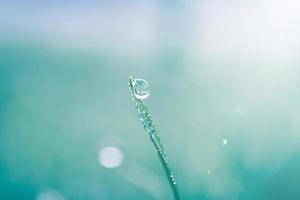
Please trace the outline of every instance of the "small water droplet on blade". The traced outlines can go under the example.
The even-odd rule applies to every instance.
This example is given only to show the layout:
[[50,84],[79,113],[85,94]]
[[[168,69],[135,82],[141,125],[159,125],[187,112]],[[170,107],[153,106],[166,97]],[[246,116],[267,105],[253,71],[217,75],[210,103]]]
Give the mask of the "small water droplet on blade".
[[147,81],[143,79],[134,79],[134,81],[132,83],[134,94],[136,98],[141,99],[145,99],[149,97],[150,93],[150,89],[149,85]]

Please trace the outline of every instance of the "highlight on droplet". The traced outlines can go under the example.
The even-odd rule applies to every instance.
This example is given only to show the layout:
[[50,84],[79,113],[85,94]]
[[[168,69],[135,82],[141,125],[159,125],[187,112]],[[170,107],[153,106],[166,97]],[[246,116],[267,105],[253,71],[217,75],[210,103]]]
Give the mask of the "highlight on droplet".
[[99,150],[98,157],[99,164],[106,168],[115,168],[121,166],[123,162],[123,156],[122,152],[119,148],[115,147],[108,146]]

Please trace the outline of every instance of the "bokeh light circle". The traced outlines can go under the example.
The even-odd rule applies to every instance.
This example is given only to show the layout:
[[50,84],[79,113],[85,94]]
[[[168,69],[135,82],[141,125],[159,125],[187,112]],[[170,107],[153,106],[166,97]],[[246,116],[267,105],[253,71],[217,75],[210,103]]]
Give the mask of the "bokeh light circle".
[[120,149],[116,147],[105,147],[101,149],[100,150],[98,155],[99,163],[99,164],[107,168],[115,168],[121,165],[122,165],[123,161],[123,155]]

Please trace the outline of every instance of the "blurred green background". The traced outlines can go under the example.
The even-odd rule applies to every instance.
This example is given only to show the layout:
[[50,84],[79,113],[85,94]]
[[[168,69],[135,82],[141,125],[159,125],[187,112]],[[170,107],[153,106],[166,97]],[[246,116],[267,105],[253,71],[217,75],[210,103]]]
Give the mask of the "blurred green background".
[[107,200],[130,199],[172,199],[172,195],[156,154],[138,119],[127,85],[129,75],[145,79],[150,83],[151,95],[145,102],[149,107],[176,176],[182,199],[193,200],[207,200],[300,199],[300,55],[300,2],[295,0],[231,1],[112,1],[91,0],[85,1],[13,1],[0,1],[0,200],[67,200],[96,199]]

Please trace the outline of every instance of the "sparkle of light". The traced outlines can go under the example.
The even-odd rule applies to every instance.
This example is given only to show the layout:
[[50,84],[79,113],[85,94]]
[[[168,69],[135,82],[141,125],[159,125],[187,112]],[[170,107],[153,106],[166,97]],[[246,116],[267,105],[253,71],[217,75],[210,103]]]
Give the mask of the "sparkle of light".
[[226,139],[223,139],[223,145],[227,145],[228,143],[228,139],[224,138]]

